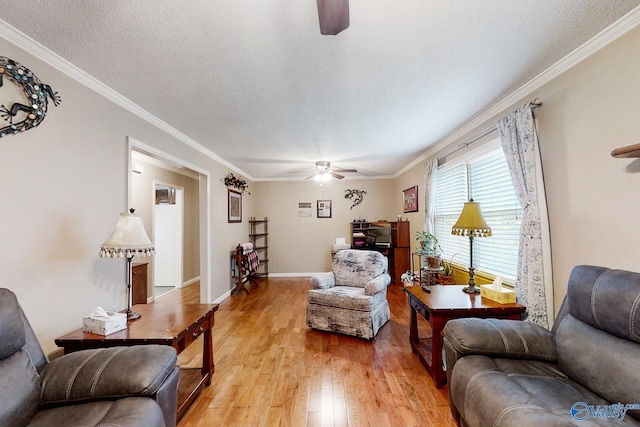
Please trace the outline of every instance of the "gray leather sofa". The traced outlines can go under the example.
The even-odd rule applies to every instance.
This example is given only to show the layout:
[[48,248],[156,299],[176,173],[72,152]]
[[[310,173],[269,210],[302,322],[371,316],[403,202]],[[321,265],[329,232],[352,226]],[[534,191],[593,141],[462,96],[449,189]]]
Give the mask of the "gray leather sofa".
[[525,322],[491,319],[460,319],[449,321],[443,330],[451,411],[459,425],[472,427],[531,426],[553,426],[640,425],[640,399],[640,274],[591,266],[576,266],[570,276],[567,293],[552,331]]
[[155,345],[113,348],[81,351],[62,356],[49,362],[43,352],[14,294],[9,290],[0,288],[0,427],[40,426],[44,427],[81,426],[146,426],[151,427],[176,426],[177,388],[179,375],[176,352],[172,347]]

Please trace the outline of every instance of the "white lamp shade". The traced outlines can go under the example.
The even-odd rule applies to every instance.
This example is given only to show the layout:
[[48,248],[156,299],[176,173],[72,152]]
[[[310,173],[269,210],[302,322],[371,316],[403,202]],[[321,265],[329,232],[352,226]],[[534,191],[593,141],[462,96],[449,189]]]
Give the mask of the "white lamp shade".
[[115,229],[111,235],[104,244],[100,247],[100,257],[113,258],[119,258],[146,257],[155,255],[155,249],[153,244],[147,235],[141,217],[132,213],[121,213]]

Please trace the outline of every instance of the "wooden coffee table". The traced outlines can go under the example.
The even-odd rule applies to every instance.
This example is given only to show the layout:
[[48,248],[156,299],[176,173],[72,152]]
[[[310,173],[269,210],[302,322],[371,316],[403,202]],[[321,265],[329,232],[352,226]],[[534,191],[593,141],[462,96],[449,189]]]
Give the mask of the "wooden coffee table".
[[[437,285],[430,287],[431,292],[427,293],[420,286],[406,287],[402,290],[407,294],[410,307],[410,332],[409,337],[412,348],[433,378],[437,388],[443,387],[446,382],[446,373],[443,367],[442,350],[442,331],[447,321],[458,318],[471,317],[511,319],[519,320],[526,307],[520,304],[500,304],[482,297],[478,294],[466,294],[461,289],[466,285]],[[417,312],[428,321],[432,330],[432,337],[419,338]]]
[[218,308],[218,304],[192,304],[154,303],[133,305],[132,310],[142,315],[138,320],[128,321],[127,329],[105,336],[84,332],[81,328],[56,339],[55,343],[64,349],[65,354],[79,350],[119,346],[127,346],[153,344],[168,345],[174,347],[179,354],[201,335],[203,335],[203,359],[202,368],[180,368],[180,378],[178,392],[178,399],[177,420],[181,418],[204,386],[209,386],[214,369],[211,329],[214,324],[214,313]]

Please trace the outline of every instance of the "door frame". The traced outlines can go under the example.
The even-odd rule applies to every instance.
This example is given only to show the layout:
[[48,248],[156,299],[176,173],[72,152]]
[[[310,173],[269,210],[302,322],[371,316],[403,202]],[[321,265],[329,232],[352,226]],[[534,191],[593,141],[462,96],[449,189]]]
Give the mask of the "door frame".
[[126,205],[128,210],[133,205],[132,176],[133,171],[132,158],[132,151],[136,151],[170,164],[189,169],[198,175],[199,199],[199,211],[200,263],[200,303],[206,303],[212,301],[211,280],[211,239],[211,235],[210,173],[206,170],[185,161],[147,144],[146,144],[128,135],[127,139],[125,161],[126,159],[126,175],[125,179],[126,187]]

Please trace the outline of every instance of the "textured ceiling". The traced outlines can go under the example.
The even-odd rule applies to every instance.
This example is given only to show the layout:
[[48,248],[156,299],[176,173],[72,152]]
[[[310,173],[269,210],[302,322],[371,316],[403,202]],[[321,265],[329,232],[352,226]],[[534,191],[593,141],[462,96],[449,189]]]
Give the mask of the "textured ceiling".
[[316,160],[331,160],[334,166],[359,169],[357,176],[387,176],[395,174],[434,144],[484,109],[516,90],[637,6],[640,0],[544,0],[524,2],[509,0],[450,1],[432,0],[350,0],[350,27],[335,37],[320,34],[315,0],[228,0],[206,1],[142,0],[65,0],[45,1],[3,0],[0,18],[243,171],[250,179],[305,177]]

